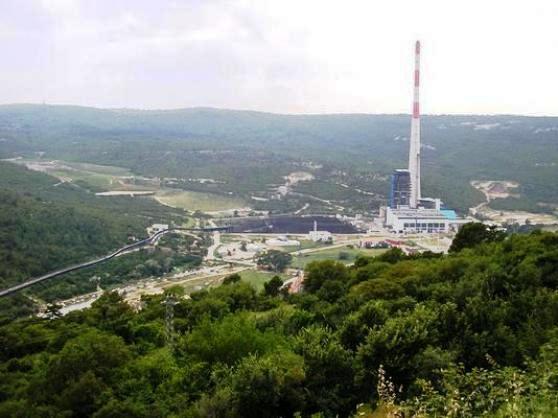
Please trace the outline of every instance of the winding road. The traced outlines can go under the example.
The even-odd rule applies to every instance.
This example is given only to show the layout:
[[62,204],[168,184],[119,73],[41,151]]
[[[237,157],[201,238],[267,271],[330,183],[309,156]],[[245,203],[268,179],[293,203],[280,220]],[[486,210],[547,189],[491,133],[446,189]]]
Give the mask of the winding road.
[[0,290],[0,297],[9,295],[41,282],[64,274],[96,265],[110,260],[119,255],[154,243],[163,235],[169,232],[178,231],[201,232],[214,232],[226,230],[228,228],[218,227],[214,227],[210,228],[171,228],[160,231],[145,239],[125,246],[105,256],[92,260],[74,265],[50,272],[41,276],[33,278],[19,284],[3,290]]

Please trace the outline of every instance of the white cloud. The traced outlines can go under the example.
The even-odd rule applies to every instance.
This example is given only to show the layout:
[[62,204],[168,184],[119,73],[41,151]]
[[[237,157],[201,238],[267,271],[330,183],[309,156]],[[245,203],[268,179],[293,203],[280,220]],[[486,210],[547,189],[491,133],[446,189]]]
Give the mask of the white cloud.
[[154,1],[147,0],[97,1],[45,0],[26,3],[4,0],[0,6],[0,46],[5,52],[3,80],[6,87],[0,95],[0,102],[41,101],[119,107],[165,108],[203,105],[287,112],[408,112],[410,107],[413,41],[418,37],[423,41],[422,110],[431,113],[505,113],[558,114],[558,84],[554,81],[558,68],[558,32],[554,30],[558,7],[552,0],[515,1],[493,0],[489,2],[478,0],[443,2],[436,0],[393,0],[389,2],[376,0],[322,1],[266,0],[240,1],[214,0]]

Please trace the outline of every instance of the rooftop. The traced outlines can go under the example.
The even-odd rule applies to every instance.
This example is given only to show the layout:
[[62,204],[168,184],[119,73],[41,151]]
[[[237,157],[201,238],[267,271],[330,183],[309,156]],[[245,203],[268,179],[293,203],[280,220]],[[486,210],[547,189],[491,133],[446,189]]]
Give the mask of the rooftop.
[[443,212],[435,209],[429,209],[417,208],[419,209],[405,208],[393,209],[389,208],[392,214],[400,218],[408,218],[412,219],[419,218],[445,219],[449,219]]

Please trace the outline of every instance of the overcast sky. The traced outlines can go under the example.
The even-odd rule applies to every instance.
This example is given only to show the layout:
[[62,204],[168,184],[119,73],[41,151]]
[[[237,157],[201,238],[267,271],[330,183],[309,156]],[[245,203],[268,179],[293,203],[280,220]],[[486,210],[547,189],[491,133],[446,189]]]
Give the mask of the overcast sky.
[[259,110],[286,113],[409,113],[411,105],[413,50],[415,38],[422,41],[422,111],[426,113],[481,113],[558,114],[558,0],[421,0],[337,0],[216,1],[200,0],[0,0],[0,50],[2,54],[0,77],[0,103],[38,102],[87,105],[100,107],[175,108],[198,106]]

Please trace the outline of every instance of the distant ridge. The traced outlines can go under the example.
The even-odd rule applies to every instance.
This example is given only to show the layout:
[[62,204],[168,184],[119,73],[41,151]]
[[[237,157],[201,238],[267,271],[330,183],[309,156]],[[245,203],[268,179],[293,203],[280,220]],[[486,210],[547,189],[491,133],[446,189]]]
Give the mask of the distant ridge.
[[[382,112],[378,113],[351,112],[333,113],[286,113],[247,109],[233,109],[205,106],[200,106],[177,108],[143,109],[141,108],[116,107],[101,107],[81,105],[67,104],[31,103],[6,103],[0,105],[0,110],[9,108],[18,109],[40,107],[45,108],[76,109],[96,111],[136,113],[140,114],[153,113],[151,114],[164,113],[189,113],[202,112],[250,114],[295,117],[354,116],[406,116],[410,117],[412,113],[386,113]],[[505,117],[528,118],[558,118],[558,115],[536,115],[514,114],[500,113],[488,114],[466,113],[443,113],[435,114],[423,113],[422,117],[472,117],[493,118]]]

